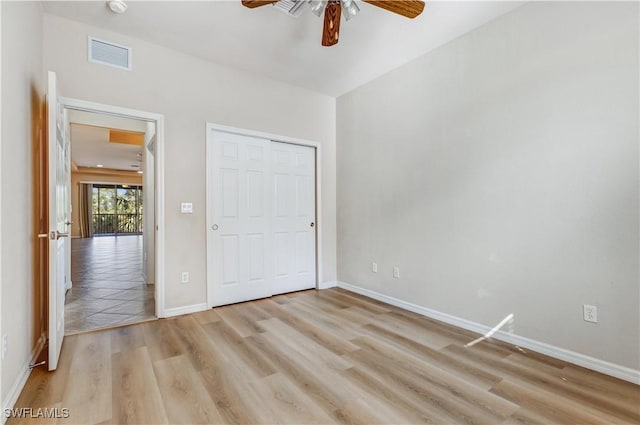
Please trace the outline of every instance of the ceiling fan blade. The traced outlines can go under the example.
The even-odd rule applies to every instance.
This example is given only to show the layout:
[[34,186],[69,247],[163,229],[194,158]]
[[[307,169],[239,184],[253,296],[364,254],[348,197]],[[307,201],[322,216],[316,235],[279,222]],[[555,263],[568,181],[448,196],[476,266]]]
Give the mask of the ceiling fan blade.
[[391,12],[410,18],[414,18],[421,14],[425,6],[425,2],[420,0],[362,0],[365,2],[384,9]]
[[332,46],[338,43],[339,39],[339,33],[341,13],[341,6],[339,1],[332,0],[327,5],[325,9],[324,22],[322,38],[322,46]]
[[242,5],[249,8],[254,8],[274,3],[275,3],[279,0],[242,0]]

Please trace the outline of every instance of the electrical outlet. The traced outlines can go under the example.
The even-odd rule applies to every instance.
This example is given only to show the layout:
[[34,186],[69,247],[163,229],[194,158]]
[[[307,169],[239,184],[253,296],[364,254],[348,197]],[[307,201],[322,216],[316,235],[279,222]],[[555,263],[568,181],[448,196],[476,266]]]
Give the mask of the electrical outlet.
[[584,320],[588,322],[598,323],[597,316],[597,308],[596,306],[588,305],[583,305],[583,310]]
[[189,283],[189,272],[185,272],[187,271],[181,273],[181,283],[186,284],[184,283]]
[[378,266],[376,262],[373,262],[372,265],[372,271],[373,273],[377,273],[378,271]]
[[3,361],[6,357],[8,352],[8,335],[3,335],[2,338],[2,349],[1,358]]
[[400,271],[399,267],[395,266],[393,268],[393,277],[397,279],[401,278],[400,277]]

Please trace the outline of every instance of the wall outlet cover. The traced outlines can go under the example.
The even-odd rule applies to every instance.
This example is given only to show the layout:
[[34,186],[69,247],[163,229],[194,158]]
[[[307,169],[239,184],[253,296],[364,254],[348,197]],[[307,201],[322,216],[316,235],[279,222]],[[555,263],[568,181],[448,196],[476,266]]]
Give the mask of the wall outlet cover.
[[400,272],[399,267],[395,266],[393,268],[393,277],[397,279],[400,278]]
[[598,322],[597,313],[597,307],[592,305],[583,305],[583,317],[585,321],[590,322],[596,323]]

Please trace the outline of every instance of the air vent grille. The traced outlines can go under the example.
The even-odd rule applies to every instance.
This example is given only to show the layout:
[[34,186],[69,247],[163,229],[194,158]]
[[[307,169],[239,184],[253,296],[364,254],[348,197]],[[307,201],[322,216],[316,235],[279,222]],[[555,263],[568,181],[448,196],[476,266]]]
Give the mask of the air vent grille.
[[102,64],[126,70],[132,70],[131,66],[132,52],[131,48],[114,43],[98,39],[93,37],[89,37],[88,46],[88,60],[91,62]]
[[302,7],[306,0],[281,0],[272,4],[275,8],[291,16],[298,17],[302,13],[303,9]]

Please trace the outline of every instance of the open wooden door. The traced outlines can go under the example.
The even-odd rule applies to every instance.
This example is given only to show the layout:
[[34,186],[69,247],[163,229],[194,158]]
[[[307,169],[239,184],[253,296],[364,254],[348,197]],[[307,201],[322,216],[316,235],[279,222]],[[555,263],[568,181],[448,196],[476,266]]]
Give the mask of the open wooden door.
[[67,261],[70,248],[70,210],[71,206],[70,195],[70,147],[69,138],[65,136],[66,128],[64,117],[64,109],[60,103],[57,91],[56,76],[54,72],[49,71],[48,76],[47,108],[48,160],[48,212],[49,232],[47,236],[49,240],[49,258],[48,265],[49,269],[48,308],[49,313],[48,322],[48,338],[49,350],[48,370],[56,370],[64,336],[64,315],[65,293],[67,283],[70,279]]

